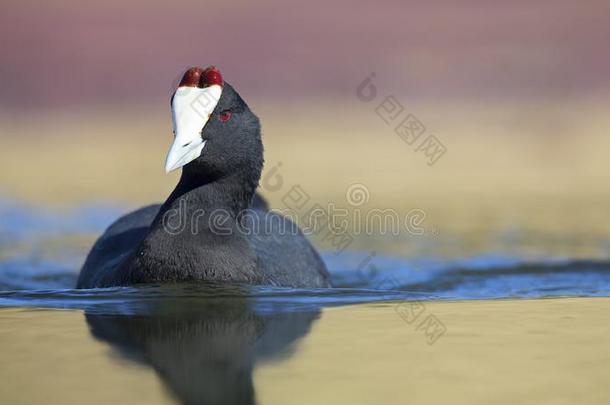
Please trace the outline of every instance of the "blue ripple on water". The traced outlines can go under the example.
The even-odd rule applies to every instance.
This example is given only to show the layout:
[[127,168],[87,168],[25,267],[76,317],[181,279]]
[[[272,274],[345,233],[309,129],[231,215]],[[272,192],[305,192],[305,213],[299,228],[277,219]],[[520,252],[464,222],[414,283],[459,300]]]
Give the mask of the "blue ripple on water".
[[[238,297],[250,300],[259,311],[276,311],[279,305],[284,309],[312,308],[333,305],[394,300],[529,298],[564,296],[610,296],[610,262],[602,261],[553,258],[531,262],[512,256],[488,255],[450,260],[432,257],[405,258],[377,255],[372,259],[366,252],[350,252],[339,255],[329,254],[324,256],[332,276],[334,285],[340,288],[320,290],[261,287],[197,285],[159,286],[87,290],[73,290],[77,273],[87,251],[58,248],[52,258],[40,253],[35,241],[68,235],[85,235],[98,234],[125,210],[113,205],[88,205],[59,213],[48,209],[39,209],[10,200],[0,199],[0,247],[3,254],[0,258],[0,306],[15,306],[69,308],[123,312],[136,312],[164,302],[168,307],[176,306],[167,302]],[[15,253],[10,250],[15,243],[31,243],[30,251]]]

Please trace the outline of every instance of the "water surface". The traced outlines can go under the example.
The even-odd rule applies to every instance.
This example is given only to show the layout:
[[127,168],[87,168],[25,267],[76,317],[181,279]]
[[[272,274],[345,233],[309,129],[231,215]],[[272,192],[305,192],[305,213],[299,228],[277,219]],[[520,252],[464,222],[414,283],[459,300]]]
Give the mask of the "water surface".
[[73,290],[79,266],[94,237],[122,210],[116,207],[92,206],[61,213],[36,210],[9,202],[0,204],[1,217],[10,219],[0,225],[0,339],[1,346],[0,391],[5,403],[202,403],[209,404],[338,403],[482,403],[497,402],[608,403],[610,384],[607,314],[610,301],[610,265],[605,259],[585,260],[564,255],[533,259],[524,255],[499,253],[461,257],[380,254],[374,249],[324,254],[337,289],[299,289],[207,284],[188,284],[83,290]]

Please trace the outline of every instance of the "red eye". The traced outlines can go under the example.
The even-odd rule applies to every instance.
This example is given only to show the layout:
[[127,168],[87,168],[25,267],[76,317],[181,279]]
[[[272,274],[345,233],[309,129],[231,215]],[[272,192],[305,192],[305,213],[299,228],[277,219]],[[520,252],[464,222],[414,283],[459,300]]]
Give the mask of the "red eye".
[[231,117],[232,116],[231,111],[222,111],[219,116],[219,120],[224,123],[225,122],[229,121]]

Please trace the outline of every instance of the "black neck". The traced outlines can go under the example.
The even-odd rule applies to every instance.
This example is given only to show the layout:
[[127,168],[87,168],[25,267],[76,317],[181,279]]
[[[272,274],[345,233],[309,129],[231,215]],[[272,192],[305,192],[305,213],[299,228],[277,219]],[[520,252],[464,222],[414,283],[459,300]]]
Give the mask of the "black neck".
[[187,209],[197,209],[208,210],[221,209],[225,210],[235,218],[242,212],[249,208],[258,183],[258,176],[254,173],[236,173],[224,176],[211,173],[204,174],[186,166],[183,170],[179,182],[162,207],[159,214],[163,214],[167,210],[178,207],[181,199],[186,199]]
[[[188,169],[183,171],[180,181],[170,196],[161,208],[149,232],[136,251],[126,263],[123,272],[128,279],[137,282],[179,281],[198,280],[232,280],[238,282],[255,281],[256,258],[247,240],[239,230],[240,213],[250,207],[256,184],[252,179],[236,174],[228,176],[206,176],[196,175]],[[211,215],[222,215],[222,222],[217,230],[212,228],[210,219]],[[175,256],[185,258],[184,262],[176,261]],[[164,265],[160,272],[159,263]],[[233,253],[227,255],[227,250]]]

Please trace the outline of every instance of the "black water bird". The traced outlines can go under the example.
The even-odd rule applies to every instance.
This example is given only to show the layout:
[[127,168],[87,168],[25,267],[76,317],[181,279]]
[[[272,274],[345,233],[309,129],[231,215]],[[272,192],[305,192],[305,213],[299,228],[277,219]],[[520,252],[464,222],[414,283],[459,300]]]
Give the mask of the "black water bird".
[[204,281],[311,288],[330,287],[329,275],[318,253],[295,224],[288,219],[268,209],[264,200],[256,191],[263,166],[263,149],[259,120],[232,86],[224,81],[218,69],[211,67],[205,69],[193,68],[187,70],[171,101],[174,132],[174,140],[166,160],[166,172],[182,168],[182,175],[176,187],[163,204],[143,207],[120,218],[96,241],[85,262],[79,276],[76,288],[91,288],[153,283]]

